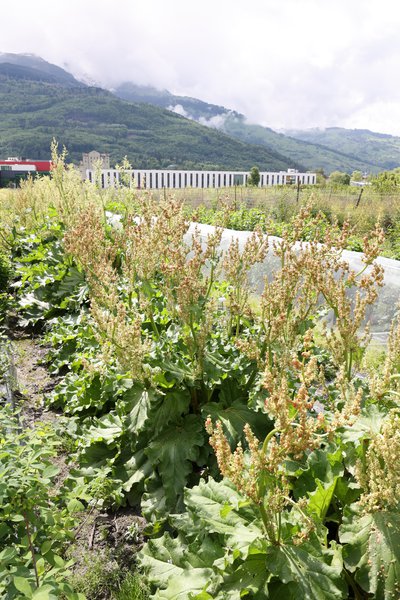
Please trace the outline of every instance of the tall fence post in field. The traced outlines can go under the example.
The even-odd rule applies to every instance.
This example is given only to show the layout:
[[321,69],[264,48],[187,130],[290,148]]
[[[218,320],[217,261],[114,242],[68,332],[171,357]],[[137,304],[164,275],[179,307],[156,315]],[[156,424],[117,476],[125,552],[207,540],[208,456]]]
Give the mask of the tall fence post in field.
[[298,178],[297,182],[297,186],[296,203],[300,202],[299,201],[300,191],[300,179]]
[[360,202],[364,189],[365,188],[361,188],[360,193],[356,202],[355,208],[357,208],[359,206]]

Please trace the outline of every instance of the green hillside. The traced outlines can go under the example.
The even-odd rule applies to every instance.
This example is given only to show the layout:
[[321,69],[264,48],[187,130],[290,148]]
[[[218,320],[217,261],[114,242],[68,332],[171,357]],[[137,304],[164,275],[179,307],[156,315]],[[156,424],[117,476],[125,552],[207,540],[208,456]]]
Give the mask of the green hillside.
[[355,170],[371,172],[378,172],[380,167],[372,157],[367,160],[360,147],[357,154],[351,155],[341,150],[340,145],[328,147],[321,142],[317,143],[306,140],[301,140],[276,132],[269,128],[258,125],[251,125],[238,118],[229,116],[225,121],[223,129],[226,133],[248,143],[265,145],[274,151],[278,151],[290,157],[295,161],[301,159],[302,164],[309,170],[323,169],[328,174],[336,170],[350,173]]
[[21,73],[25,70],[28,79],[33,79],[52,82],[74,87],[81,87],[85,85],[74,78],[74,76],[60,67],[46,61],[40,57],[33,54],[24,54],[0,53],[0,64],[4,65],[5,69],[12,73],[11,67],[13,67],[14,77]]
[[145,168],[164,168],[171,165],[181,168],[199,168],[247,170],[256,165],[262,170],[285,170],[289,167],[310,170],[322,169],[328,174],[336,170],[350,172],[357,170],[373,173],[400,166],[400,137],[366,131],[334,128],[278,133],[267,127],[248,123],[245,116],[221,106],[147,86],[140,86],[130,82],[121,83],[113,92],[89,86],[77,80],[67,71],[36,56],[0,53],[0,156],[19,155],[48,159],[51,139],[55,138],[67,147],[71,161],[79,161],[82,153],[95,149],[110,154],[112,163],[119,162],[126,154],[133,165]]
[[333,148],[348,155],[357,156],[361,156],[367,161],[375,163],[380,170],[390,170],[400,166],[400,137],[387,134],[378,133],[363,129],[326,128],[328,129],[314,129],[289,131],[290,135],[300,140],[306,141],[315,144],[321,144],[329,148]]
[[166,167],[171,164],[186,168],[204,167],[228,169],[250,169],[254,164],[263,170],[286,170],[289,166],[302,168],[300,164],[262,146],[250,145],[234,139],[219,131],[211,129],[155,106],[124,101],[105,90],[80,84],[74,78],[70,81],[61,81],[56,74],[42,71],[25,65],[14,65],[5,61],[0,66],[0,156],[19,155],[37,158],[49,157],[50,144],[53,137],[66,146],[73,161],[79,161],[82,153],[93,149],[110,154],[112,163],[119,161],[126,155],[133,165],[148,168]]
[[364,156],[362,148],[358,148],[358,153],[349,153],[342,149],[339,144],[325,145],[323,141],[304,140],[278,133],[267,127],[248,123],[244,115],[220,106],[208,103],[195,98],[174,95],[166,90],[159,90],[150,86],[140,86],[130,82],[124,82],[113,91],[118,97],[135,102],[143,102],[162,107],[177,110],[189,118],[220,130],[235,138],[247,143],[265,146],[271,151],[290,157],[291,161],[303,164],[309,170],[315,170],[321,168],[328,174],[336,170],[344,171],[350,173],[355,170],[374,172],[381,170],[381,166],[375,160],[374,156]]
[[188,119],[200,121],[199,120],[203,119],[204,123],[211,118],[222,115],[233,114],[237,116],[243,116],[222,106],[208,103],[199,99],[185,96],[178,96],[171,93],[167,90],[161,90],[151,86],[146,86],[138,85],[132,82],[124,82],[111,91],[120,98],[128,101],[148,103],[153,105],[172,110],[178,105],[182,107]]

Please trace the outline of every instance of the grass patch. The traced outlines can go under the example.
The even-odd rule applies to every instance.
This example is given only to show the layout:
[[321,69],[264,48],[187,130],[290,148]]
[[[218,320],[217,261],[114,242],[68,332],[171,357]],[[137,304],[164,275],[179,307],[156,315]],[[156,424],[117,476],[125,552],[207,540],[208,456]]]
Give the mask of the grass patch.
[[96,551],[80,550],[76,548],[76,552],[72,547],[71,556],[77,561],[74,572],[69,582],[75,591],[83,593],[88,600],[148,600],[149,592],[140,575],[121,565],[117,549],[101,548]]
[[149,592],[148,588],[144,585],[142,580],[137,573],[129,573],[123,582],[121,586],[119,591],[115,594],[115,600],[147,600],[149,597]]

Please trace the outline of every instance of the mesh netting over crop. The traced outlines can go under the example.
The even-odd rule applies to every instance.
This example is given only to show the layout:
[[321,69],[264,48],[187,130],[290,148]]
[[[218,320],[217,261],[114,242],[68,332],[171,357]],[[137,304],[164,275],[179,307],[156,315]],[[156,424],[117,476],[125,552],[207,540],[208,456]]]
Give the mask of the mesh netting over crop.
[[[378,256],[377,262],[384,268],[384,286],[380,289],[377,302],[368,309],[367,317],[370,321],[371,331],[375,340],[384,342],[387,337],[392,319],[399,307],[400,297],[400,261],[390,259]],[[256,295],[261,294],[264,286],[264,278],[269,277],[280,268],[280,259],[274,255],[272,247],[274,241],[279,242],[280,238],[270,236],[270,249],[267,257],[263,263],[255,265],[251,270],[250,275],[251,284]],[[239,231],[224,229],[221,241],[221,250],[227,250],[233,239],[238,240],[240,249],[243,249],[247,240],[252,233],[248,231]],[[343,257],[348,263],[351,269],[358,273],[363,267],[362,253],[344,250]],[[202,238],[206,240],[208,234],[214,231],[214,226],[195,223],[191,225],[187,234],[188,241],[196,229],[200,232]],[[297,247],[301,248],[301,242]]]

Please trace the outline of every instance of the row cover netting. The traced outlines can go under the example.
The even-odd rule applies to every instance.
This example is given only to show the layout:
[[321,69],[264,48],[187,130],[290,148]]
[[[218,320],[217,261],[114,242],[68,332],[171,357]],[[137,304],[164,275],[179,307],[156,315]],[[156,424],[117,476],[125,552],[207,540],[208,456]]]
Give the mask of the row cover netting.
[[[384,269],[384,286],[379,289],[378,298],[374,305],[368,308],[367,319],[370,323],[372,336],[377,341],[384,343],[388,335],[391,323],[399,307],[400,297],[400,261],[382,257],[378,257],[377,261]],[[270,247],[268,255],[263,263],[255,265],[249,273],[250,283],[256,296],[262,293],[265,277],[271,278],[272,274],[280,269],[280,259],[274,255],[273,248],[274,241],[279,243],[280,237],[269,236]],[[224,229],[221,241],[221,251],[227,250],[233,240],[238,240],[240,249],[244,248],[246,241],[253,232]],[[344,250],[342,255],[344,260],[349,263],[350,268],[357,273],[364,267],[362,260],[363,254],[359,252]],[[196,228],[200,233],[201,237],[206,240],[207,236],[215,230],[214,226],[196,223],[192,223],[186,235],[188,243]],[[306,242],[298,242],[299,250]]]

